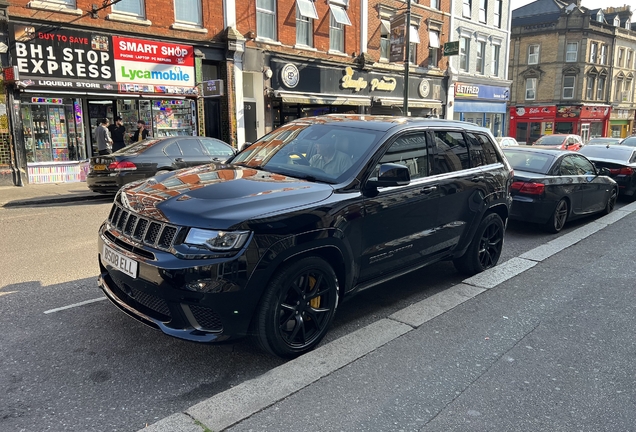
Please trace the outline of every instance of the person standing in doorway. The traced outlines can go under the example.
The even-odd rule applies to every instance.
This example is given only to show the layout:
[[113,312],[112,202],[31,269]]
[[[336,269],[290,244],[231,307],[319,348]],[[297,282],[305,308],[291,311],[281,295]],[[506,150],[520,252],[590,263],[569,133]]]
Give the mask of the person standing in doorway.
[[112,140],[108,128],[109,121],[106,117],[100,121],[100,125],[96,129],[95,133],[99,155],[107,155],[112,153]]
[[126,129],[123,125],[123,119],[118,115],[115,119],[115,124],[109,126],[109,130],[113,142],[112,147],[113,153],[125,147],[125,137]]
[[145,127],[145,121],[141,120],[138,120],[137,125],[138,129],[135,132],[131,138],[132,142],[138,142],[148,138],[149,134],[149,132]]

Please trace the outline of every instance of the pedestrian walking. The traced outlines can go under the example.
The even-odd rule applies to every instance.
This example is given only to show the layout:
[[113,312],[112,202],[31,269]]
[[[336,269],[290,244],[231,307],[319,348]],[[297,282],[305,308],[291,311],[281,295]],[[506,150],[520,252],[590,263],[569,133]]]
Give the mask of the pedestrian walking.
[[125,137],[126,129],[120,116],[115,117],[115,124],[109,126],[108,128],[113,142],[112,147],[113,153],[125,147]]
[[143,120],[138,120],[137,125],[138,129],[135,132],[131,138],[132,142],[138,142],[148,138],[149,134],[149,132],[145,127],[145,121]]
[[99,155],[107,155],[112,153],[112,140],[108,128],[109,121],[107,118],[103,118],[100,122],[100,125],[96,129],[95,133]]

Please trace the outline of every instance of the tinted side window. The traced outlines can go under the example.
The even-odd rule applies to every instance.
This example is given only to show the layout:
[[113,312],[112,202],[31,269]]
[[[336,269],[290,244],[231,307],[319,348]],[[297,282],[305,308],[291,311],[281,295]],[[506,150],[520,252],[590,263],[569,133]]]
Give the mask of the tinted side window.
[[429,174],[429,168],[426,132],[420,132],[399,137],[389,148],[380,161],[380,163],[396,163],[404,165],[408,168],[412,179],[424,177]]
[[178,144],[184,156],[203,156],[204,152],[198,139],[183,139],[178,141]]
[[182,154],[180,149],[175,142],[173,142],[165,147],[164,149],[164,153],[168,156],[181,156]]
[[469,154],[467,144],[462,133],[453,131],[433,131],[436,148],[435,156],[434,173],[439,174],[449,172],[457,171],[470,168]]
[[559,171],[560,175],[564,175],[571,176],[578,175],[578,173],[571,156],[568,156],[563,158],[561,162]]
[[498,155],[494,147],[494,145],[489,139],[487,135],[478,133],[469,133],[467,134],[470,139],[471,145],[470,149],[471,165],[473,167],[494,164],[500,162]]
[[579,156],[572,156],[573,162],[577,171],[577,175],[591,175],[595,174],[595,169],[591,162],[583,157]]
[[232,156],[233,154],[232,150],[223,142],[212,139],[200,139],[200,140],[204,147],[210,155],[215,156]]

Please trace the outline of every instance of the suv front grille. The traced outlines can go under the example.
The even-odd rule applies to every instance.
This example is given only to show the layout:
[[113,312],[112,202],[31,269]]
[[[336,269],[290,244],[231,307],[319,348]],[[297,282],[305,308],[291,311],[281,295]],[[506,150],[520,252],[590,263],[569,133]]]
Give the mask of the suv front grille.
[[133,240],[136,242],[158,249],[169,251],[173,244],[179,228],[174,226],[152,220],[125,209],[118,202],[114,202],[108,220],[114,229],[119,232],[122,237]]

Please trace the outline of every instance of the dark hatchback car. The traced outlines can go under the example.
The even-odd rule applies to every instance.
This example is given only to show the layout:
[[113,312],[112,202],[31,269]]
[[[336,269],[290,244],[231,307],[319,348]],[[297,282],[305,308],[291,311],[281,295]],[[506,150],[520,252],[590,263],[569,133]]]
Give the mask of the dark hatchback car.
[[179,136],[145,140],[128,146],[110,155],[92,157],[90,161],[90,170],[87,176],[87,185],[92,191],[102,193],[115,193],[125,184],[142,179],[147,179],[159,173],[215,162],[224,162],[236,153],[231,146],[217,139],[203,137]]
[[315,347],[325,335],[341,299],[440,260],[453,260],[459,271],[471,275],[496,265],[501,253],[510,200],[511,169],[488,130],[463,122],[428,119],[341,115],[330,115],[293,121],[268,134],[224,164],[214,164],[183,170],[126,186],[116,195],[111,212],[99,231],[99,285],[110,300],[127,314],[172,336],[193,341],[219,342],[251,334],[265,351],[284,357],[295,357]]
[[514,170],[514,180],[511,187],[513,200],[510,219],[543,224],[549,232],[557,233],[562,229],[567,221],[599,212],[610,213],[614,208],[618,193],[617,183],[608,177],[608,170],[596,168],[592,162],[578,152],[529,148],[508,148],[503,151]]
[[628,197],[632,199],[636,199],[636,147],[621,144],[614,146],[601,145],[587,146],[580,152],[594,162],[597,167],[607,168],[610,171],[608,175],[618,183],[620,194]]

